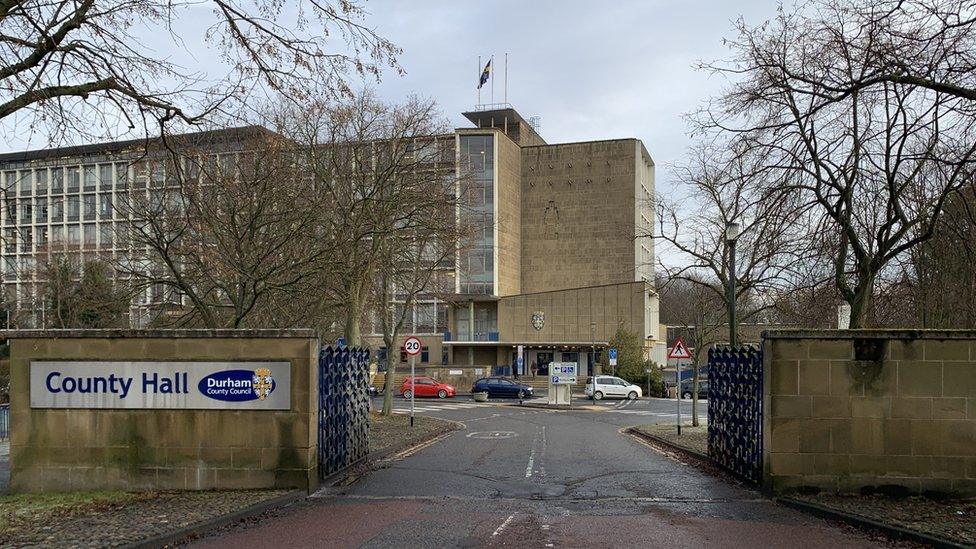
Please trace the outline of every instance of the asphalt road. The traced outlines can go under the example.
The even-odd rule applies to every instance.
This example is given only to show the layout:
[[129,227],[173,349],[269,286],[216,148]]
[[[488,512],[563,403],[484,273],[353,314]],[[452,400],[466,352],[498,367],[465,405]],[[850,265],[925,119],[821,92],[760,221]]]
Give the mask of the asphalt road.
[[675,402],[651,399],[620,406],[614,402],[597,403],[598,410],[552,411],[496,405],[475,405],[466,399],[442,402],[418,401],[418,412],[463,422],[465,428],[415,453],[383,464],[348,486],[325,489],[303,506],[245,528],[202,540],[198,545],[213,547],[479,547],[483,546],[538,547],[666,546],[689,547],[739,547],[751,545],[767,547],[871,547],[873,542],[857,533],[777,505],[746,488],[714,477],[619,432],[624,426],[674,419],[652,415],[666,412]]

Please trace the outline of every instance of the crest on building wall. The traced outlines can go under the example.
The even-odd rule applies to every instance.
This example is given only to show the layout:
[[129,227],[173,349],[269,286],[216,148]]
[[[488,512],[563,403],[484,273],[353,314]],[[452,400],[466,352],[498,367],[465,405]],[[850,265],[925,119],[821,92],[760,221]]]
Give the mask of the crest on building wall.
[[535,311],[532,315],[532,324],[533,328],[537,330],[541,330],[544,326],[545,320],[545,315],[544,311]]

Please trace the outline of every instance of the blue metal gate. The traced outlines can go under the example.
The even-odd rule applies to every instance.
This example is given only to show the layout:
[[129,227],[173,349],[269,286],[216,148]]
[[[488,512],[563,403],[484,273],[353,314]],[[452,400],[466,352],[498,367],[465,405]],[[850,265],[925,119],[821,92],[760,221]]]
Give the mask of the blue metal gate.
[[326,347],[320,350],[319,365],[319,399],[318,452],[319,476],[321,480],[366,458],[368,451],[368,442],[370,403],[368,392],[368,375],[369,349],[342,347]]
[[735,474],[758,485],[762,480],[763,441],[762,416],[763,412],[762,353],[760,349],[752,346],[731,347],[727,346],[717,346],[709,350],[708,431],[708,455],[713,460]]

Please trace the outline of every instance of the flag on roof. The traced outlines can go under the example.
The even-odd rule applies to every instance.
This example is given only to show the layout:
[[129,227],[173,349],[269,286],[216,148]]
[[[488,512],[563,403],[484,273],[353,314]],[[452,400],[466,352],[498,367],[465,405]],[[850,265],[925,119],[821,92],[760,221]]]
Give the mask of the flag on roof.
[[490,76],[491,70],[491,59],[489,59],[482,72],[480,76],[478,88],[479,89],[487,82]]

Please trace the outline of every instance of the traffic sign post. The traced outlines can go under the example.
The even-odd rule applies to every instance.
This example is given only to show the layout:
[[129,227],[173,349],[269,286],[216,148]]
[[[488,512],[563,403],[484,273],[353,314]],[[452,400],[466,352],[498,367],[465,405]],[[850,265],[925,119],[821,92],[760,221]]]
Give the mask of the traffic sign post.
[[416,386],[415,377],[415,366],[416,356],[422,351],[422,343],[420,339],[414,336],[406,338],[404,345],[404,349],[406,353],[410,358],[411,376],[410,390],[411,394],[410,399],[410,426],[414,427],[415,399]]
[[682,337],[678,337],[672,347],[668,354],[668,359],[675,359],[676,363],[676,390],[677,412],[677,435],[681,434],[681,363],[681,359],[690,359],[691,355]]
[[646,396],[649,397],[651,396],[651,377],[652,369],[651,367],[647,367],[645,368],[645,372],[647,375],[647,389]]
[[609,364],[612,369],[612,373],[615,377],[615,372],[617,364],[617,357],[618,353],[616,348],[609,348],[608,351]]

